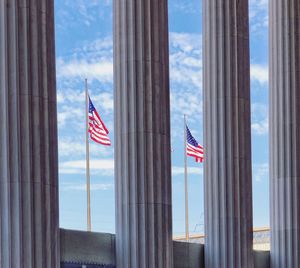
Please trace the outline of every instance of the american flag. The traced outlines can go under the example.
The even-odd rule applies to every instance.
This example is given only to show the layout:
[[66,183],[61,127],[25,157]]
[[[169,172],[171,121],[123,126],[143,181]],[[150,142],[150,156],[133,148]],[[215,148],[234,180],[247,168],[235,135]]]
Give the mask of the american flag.
[[94,141],[103,145],[110,146],[111,142],[108,136],[109,131],[107,129],[100,117],[91,100],[89,96],[89,128],[88,130],[90,134],[91,139]]
[[199,144],[198,143],[192,135],[188,127],[186,125],[186,133],[187,141],[186,154],[189,156],[194,157],[196,162],[200,163],[203,162],[204,152],[203,147]]

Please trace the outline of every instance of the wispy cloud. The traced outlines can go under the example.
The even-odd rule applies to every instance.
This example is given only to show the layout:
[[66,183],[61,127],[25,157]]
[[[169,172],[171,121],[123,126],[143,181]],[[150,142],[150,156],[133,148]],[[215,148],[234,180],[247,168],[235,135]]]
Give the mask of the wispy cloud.
[[113,83],[113,45],[112,36],[106,36],[108,37],[98,38],[91,42],[83,42],[80,46],[73,49],[68,57],[59,57],[56,62],[57,68],[57,79],[78,79],[82,80],[87,77],[90,80],[96,80],[102,83]]
[[262,120],[257,122],[252,123],[251,125],[252,131],[255,133],[253,134],[262,135],[268,134],[269,126],[268,118],[266,118]]
[[173,113],[177,113],[180,115],[186,114],[192,118],[196,115],[198,115],[198,119],[199,119],[199,115],[202,114],[202,102],[200,94],[200,92],[196,92],[195,94],[191,93],[177,92],[173,92],[172,91],[170,101],[171,99],[171,108]]
[[[62,109],[62,107],[68,108],[66,107],[70,105],[78,106],[79,105],[84,106],[85,102],[84,103],[85,97],[85,92],[81,89],[79,90],[75,89],[65,89],[63,90],[58,90],[57,100],[59,105],[60,104]],[[107,113],[112,113],[113,111],[113,93],[111,92],[97,92],[94,90],[90,90],[90,95],[93,101],[93,102],[102,104],[100,108],[102,113],[104,112]],[[66,106],[63,106],[64,103]]]
[[259,164],[253,164],[253,178],[256,182],[260,182],[266,179],[269,179],[269,167],[268,163],[261,163]]
[[[114,172],[114,160],[112,159],[105,159],[99,160],[95,159],[91,159],[90,162],[90,167],[91,173],[96,174],[101,174],[104,176],[113,176]],[[86,169],[86,161],[85,159],[83,160],[68,161],[62,162],[60,163],[59,170],[60,174],[84,174]]]
[[[188,167],[188,174],[193,175],[203,175],[203,166],[198,165],[200,166],[198,167]],[[174,176],[183,175],[184,173],[184,167],[177,166],[173,166],[172,169],[172,175]]]
[[201,40],[202,36],[200,34],[182,33],[170,33],[170,69],[171,91],[170,99],[171,103],[172,140],[182,135],[182,122],[184,114],[188,115],[188,120],[189,124],[195,123],[200,124],[202,115],[202,51]]
[[57,13],[57,24],[60,29],[66,29],[73,26],[80,24],[81,28],[84,26],[89,27],[96,23],[97,21],[107,19],[108,16],[112,17],[112,0],[88,0],[90,1],[82,0],[65,0],[60,2],[60,8]]
[[87,78],[90,80],[100,80],[104,82],[112,83],[113,77],[113,65],[112,60],[105,59],[101,59],[94,62],[91,62],[87,60],[81,59],[83,60],[73,59],[70,61],[65,62],[61,57],[57,61],[57,78],[80,78],[82,79]]
[[264,65],[255,64],[251,64],[250,70],[251,76],[252,81],[255,81],[261,84],[267,84],[269,79],[268,72],[268,66]]
[[183,14],[194,14],[196,13],[200,14],[200,6],[199,4],[199,9],[195,8],[195,5],[198,4],[198,0],[197,2],[189,0],[172,0],[174,1],[170,1],[170,10],[173,11],[178,12],[182,15]]
[[[60,186],[60,191],[86,191],[86,184],[84,183],[61,183]],[[103,183],[92,183],[90,186],[90,190],[93,191],[105,191],[113,189],[114,185],[115,184]]]
[[[79,48],[74,49],[69,59],[61,58],[57,58],[57,77],[70,79],[75,78],[86,78],[99,80],[103,82],[107,82],[111,83],[113,78],[112,39],[111,37],[107,37],[103,38],[97,39],[90,43],[86,44]],[[188,33],[176,33],[172,32],[170,35],[170,66],[171,82],[181,84],[186,88],[192,86],[198,89],[201,87],[202,79],[201,71],[202,67],[201,52],[201,35]]]
[[202,75],[201,42],[201,35],[197,34],[183,33],[176,33],[172,32],[174,33],[170,33],[170,72],[171,84],[176,83],[178,87],[181,86],[178,90],[183,90],[187,88],[193,88],[193,90],[199,90],[202,86]]
[[265,34],[267,29],[268,23],[268,0],[250,0],[249,5],[249,10],[250,16],[249,14],[250,22],[250,29],[252,34]]
[[[64,137],[60,138],[58,144],[59,152],[59,156],[62,157],[70,159],[75,158],[75,159],[79,157],[84,157],[86,153],[86,149],[85,138],[83,135],[81,141],[80,138],[71,136],[72,137]],[[89,146],[90,151],[89,149],[91,155],[96,157],[111,157],[113,153],[113,151],[112,147],[104,146],[94,143],[90,143]]]
[[252,120],[251,126],[253,134],[258,135],[264,135],[268,134],[269,128],[268,112],[268,108],[265,104],[261,103],[253,103],[251,107],[251,122]]
[[192,33],[185,33],[171,32],[170,35],[170,47],[173,48],[177,48],[185,52],[191,52],[196,51],[196,54],[199,54],[201,49],[201,43],[202,37],[200,34]]
[[77,129],[80,128],[84,128],[84,124],[83,124],[82,120],[78,120],[80,117],[80,119],[84,118],[84,109],[77,108],[73,107],[71,111],[69,108],[70,107],[64,106],[59,108],[61,109],[59,110],[57,115],[58,117],[58,126],[60,127],[64,125],[68,122],[68,123],[73,125],[73,128],[75,125]]
[[[114,172],[114,161],[113,159],[109,159],[97,160],[93,159],[91,160],[90,161],[90,169],[93,174],[98,174],[100,173],[105,176],[113,176]],[[69,161],[63,162],[60,165],[60,173],[63,174],[85,174],[86,168],[86,161],[84,160],[77,160],[73,161]],[[204,167],[201,166],[197,167],[189,167],[188,169],[188,173],[190,174],[199,175],[203,175],[203,168]],[[184,167],[178,166],[172,166],[172,176],[176,176],[184,174]]]

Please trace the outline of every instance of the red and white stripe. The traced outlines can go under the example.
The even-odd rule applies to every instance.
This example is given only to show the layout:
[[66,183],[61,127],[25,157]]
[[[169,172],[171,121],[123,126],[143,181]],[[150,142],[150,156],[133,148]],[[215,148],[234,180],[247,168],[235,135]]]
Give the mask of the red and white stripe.
[[111,142],[108,136],[109,131],[108,131],[100,117],[96,110],[94,110],[93,113],[89,113],[89,131],[91,139],[100,144],[110,146],[111,144]]
[[189,156],[195,157],[195,161],[199,163],[203,162],[204,155],[204,151],[202,146],[200,145],[197,146],[199,147],[196,147],[188,143],[187,142],[186,154]]

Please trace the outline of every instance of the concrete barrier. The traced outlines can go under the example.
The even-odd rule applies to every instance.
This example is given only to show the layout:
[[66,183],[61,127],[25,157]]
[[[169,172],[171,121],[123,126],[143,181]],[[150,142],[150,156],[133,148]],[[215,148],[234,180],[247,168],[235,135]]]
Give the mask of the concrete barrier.
[[60,231],[61,255],[61,262],[67,264],[86,264],[101,265],[107,267],[115,267],[115,235],[112,234],[77,231],[61,229]]
[[[91,268],[114,268],[116,263],[115,256],[115,235],[113,234],[77,231],[61,229],[60,234],[61,232],[61,262],[63,268],[80,268],[84,267]],[[197,243],[190,243],[175,241],[173,242],[174,248],[173,247],[174,257],[174,268],[204,268],[204,245]],[[254,268],[270,268],[270,251],[254,251]]]
[[268,251],[256,251],[255,249],[254,254],[254,268],[270,268],[270,252]]
[[174,241],[173,243],[174,261],[174,268],[204,268],[204,245],[202,244],[190,243]]

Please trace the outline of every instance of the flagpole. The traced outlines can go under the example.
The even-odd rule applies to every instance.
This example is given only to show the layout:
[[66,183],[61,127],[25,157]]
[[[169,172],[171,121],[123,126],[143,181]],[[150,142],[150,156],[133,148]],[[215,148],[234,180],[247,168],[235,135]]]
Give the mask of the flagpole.
[[187,168],[187,156],[186,152],[187,144],[186,121],[186,115],[184,115],[184,170],[185,188],[185,231],[186,241],[189,241],[189,220],[188,203],[188,187]]
[[86,113],[86,178],[87,198],[87,231],[91,231],[91,217],[90,198],[90,166],[89,147],[89,139],[88,135],[89,121],[89,117],[88,119],[89,113],[89,101],[88,88],[87,79],[85,79],[85,85]]

